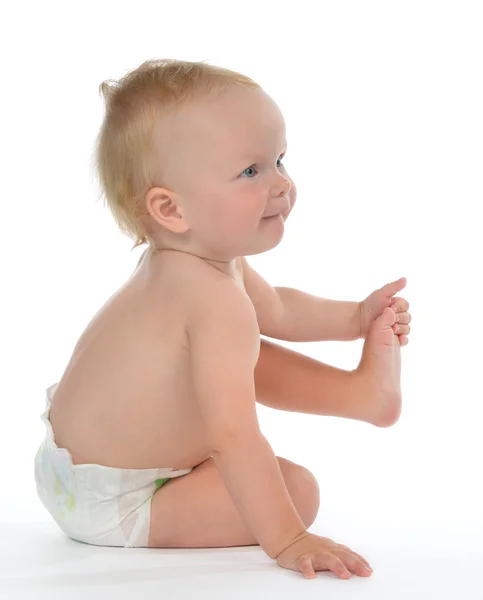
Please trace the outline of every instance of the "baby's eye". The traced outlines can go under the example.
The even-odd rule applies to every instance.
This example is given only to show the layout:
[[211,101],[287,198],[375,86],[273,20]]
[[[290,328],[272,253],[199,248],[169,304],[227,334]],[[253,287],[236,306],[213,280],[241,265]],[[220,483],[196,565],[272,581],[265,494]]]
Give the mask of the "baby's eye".
[[[254,168],[256,166],[254,165],[253,165],[249,167],[242,173],[244,174],[248,172],[249,170]],[[281,162],[281,158],[279,158],[278,161],[280,163],[279,167],[285,166]],[[252,177],[247,177],[250,178],[254,178]]]
[[[246,174],[249,171],[253,169],[254,169],[254,165],[251,166],[246,169],[245,170],[242,174]],[[250,176],[249,178],[251,178]]]

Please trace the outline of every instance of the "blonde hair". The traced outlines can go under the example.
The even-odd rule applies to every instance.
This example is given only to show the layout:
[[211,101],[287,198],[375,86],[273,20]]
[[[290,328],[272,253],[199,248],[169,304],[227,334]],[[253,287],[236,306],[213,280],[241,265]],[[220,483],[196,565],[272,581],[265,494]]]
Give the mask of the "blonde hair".
[[157,114],[168,116],[184,105],[215,92],[222,92],[231,85],[261,88],[258,84],[249,77],[228,69],[199,62],[184,61],[172,59],[150,59],[117,81],[107,80],[100,84],[99,89],[105,100],[106,112],[96,139],[93,158],[95,173],[110,210],[120,230],[135,242],[132,248],[149,243],[139,217],[143,214],[143,200],[147,192],[153,185],[155,168],[159,169],[160,165],[156,165],[151,140]]

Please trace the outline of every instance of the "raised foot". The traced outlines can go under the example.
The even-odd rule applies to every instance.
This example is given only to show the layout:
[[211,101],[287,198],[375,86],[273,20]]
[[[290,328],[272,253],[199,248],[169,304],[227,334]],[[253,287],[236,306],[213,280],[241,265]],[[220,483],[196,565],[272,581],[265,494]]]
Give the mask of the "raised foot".
[[364,396],[363,400],[368,409],[366,421],[380,427],[392,426],[400,417],[402,400],[400,381],[401,369],[401,348],[398,335],[394,334],[392,327],[396,319],[396,313],[390,308],[386,308],[380,316],[374,321],[364,344],[361,359],[357,368],[352,373],[356,386],[359,386]]

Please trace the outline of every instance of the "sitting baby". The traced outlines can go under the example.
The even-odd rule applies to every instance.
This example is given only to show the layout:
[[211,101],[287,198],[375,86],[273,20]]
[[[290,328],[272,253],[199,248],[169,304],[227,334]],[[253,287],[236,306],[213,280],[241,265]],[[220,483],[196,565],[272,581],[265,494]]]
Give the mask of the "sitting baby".
[[[275,455],[259,428],[255,402],[284,410],[357,419],[385,427],[397,421],[400,409],[400,346],[406,344],[410,317],[406,300],[392,296],[405,286],[404,278],[376,291],[363,302],[328,301],[288,288],[273,288],[249,266],[245,258],[275,248],[283,238],[285,222],[296,201],[296,188],[282,162],[287,144],[283,117],[276,103],[250,77],[203,63],[172,60],[149,60],[117,82],[101,84],[107,107],[95,148],[97,174],[111,212],[120,229],[139,245],[148,244],[135,271],[98,311],[83,332],[59,381],[47,388],[44,421],[47,433],[35,457],[35,476],[39,498],[65,534],[84,543],[107,546],[166,548],[223,547],[257,544],[282,567],[297,570],[309,579],[318,570],[332,570],[340,577],[371,575],[367,561],[345,546],[308,532],[319,508],[318,483],[308,469]],[[259,335],[295,341],[366,338],[360,364],[355,371],[342,371],[262,339]]]

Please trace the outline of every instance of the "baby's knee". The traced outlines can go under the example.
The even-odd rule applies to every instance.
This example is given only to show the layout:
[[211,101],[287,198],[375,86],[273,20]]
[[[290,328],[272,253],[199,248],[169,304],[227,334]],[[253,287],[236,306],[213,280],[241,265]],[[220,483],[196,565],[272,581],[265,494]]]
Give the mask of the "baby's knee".
[[303,500],[304,508],[304,516],[301,515],[302,520],[307,528],[311,526],[317,517],[320,505],[320,489],[317,480],[311,471],[303,467],[302,466],[305,483],[305,496]]
[[277,457],[285,482],[286,486],[299,515],[307,528],[314,522],[318,513],[320,504],[320,491],[318,483],[315,477],[309,469],[281,457]]

